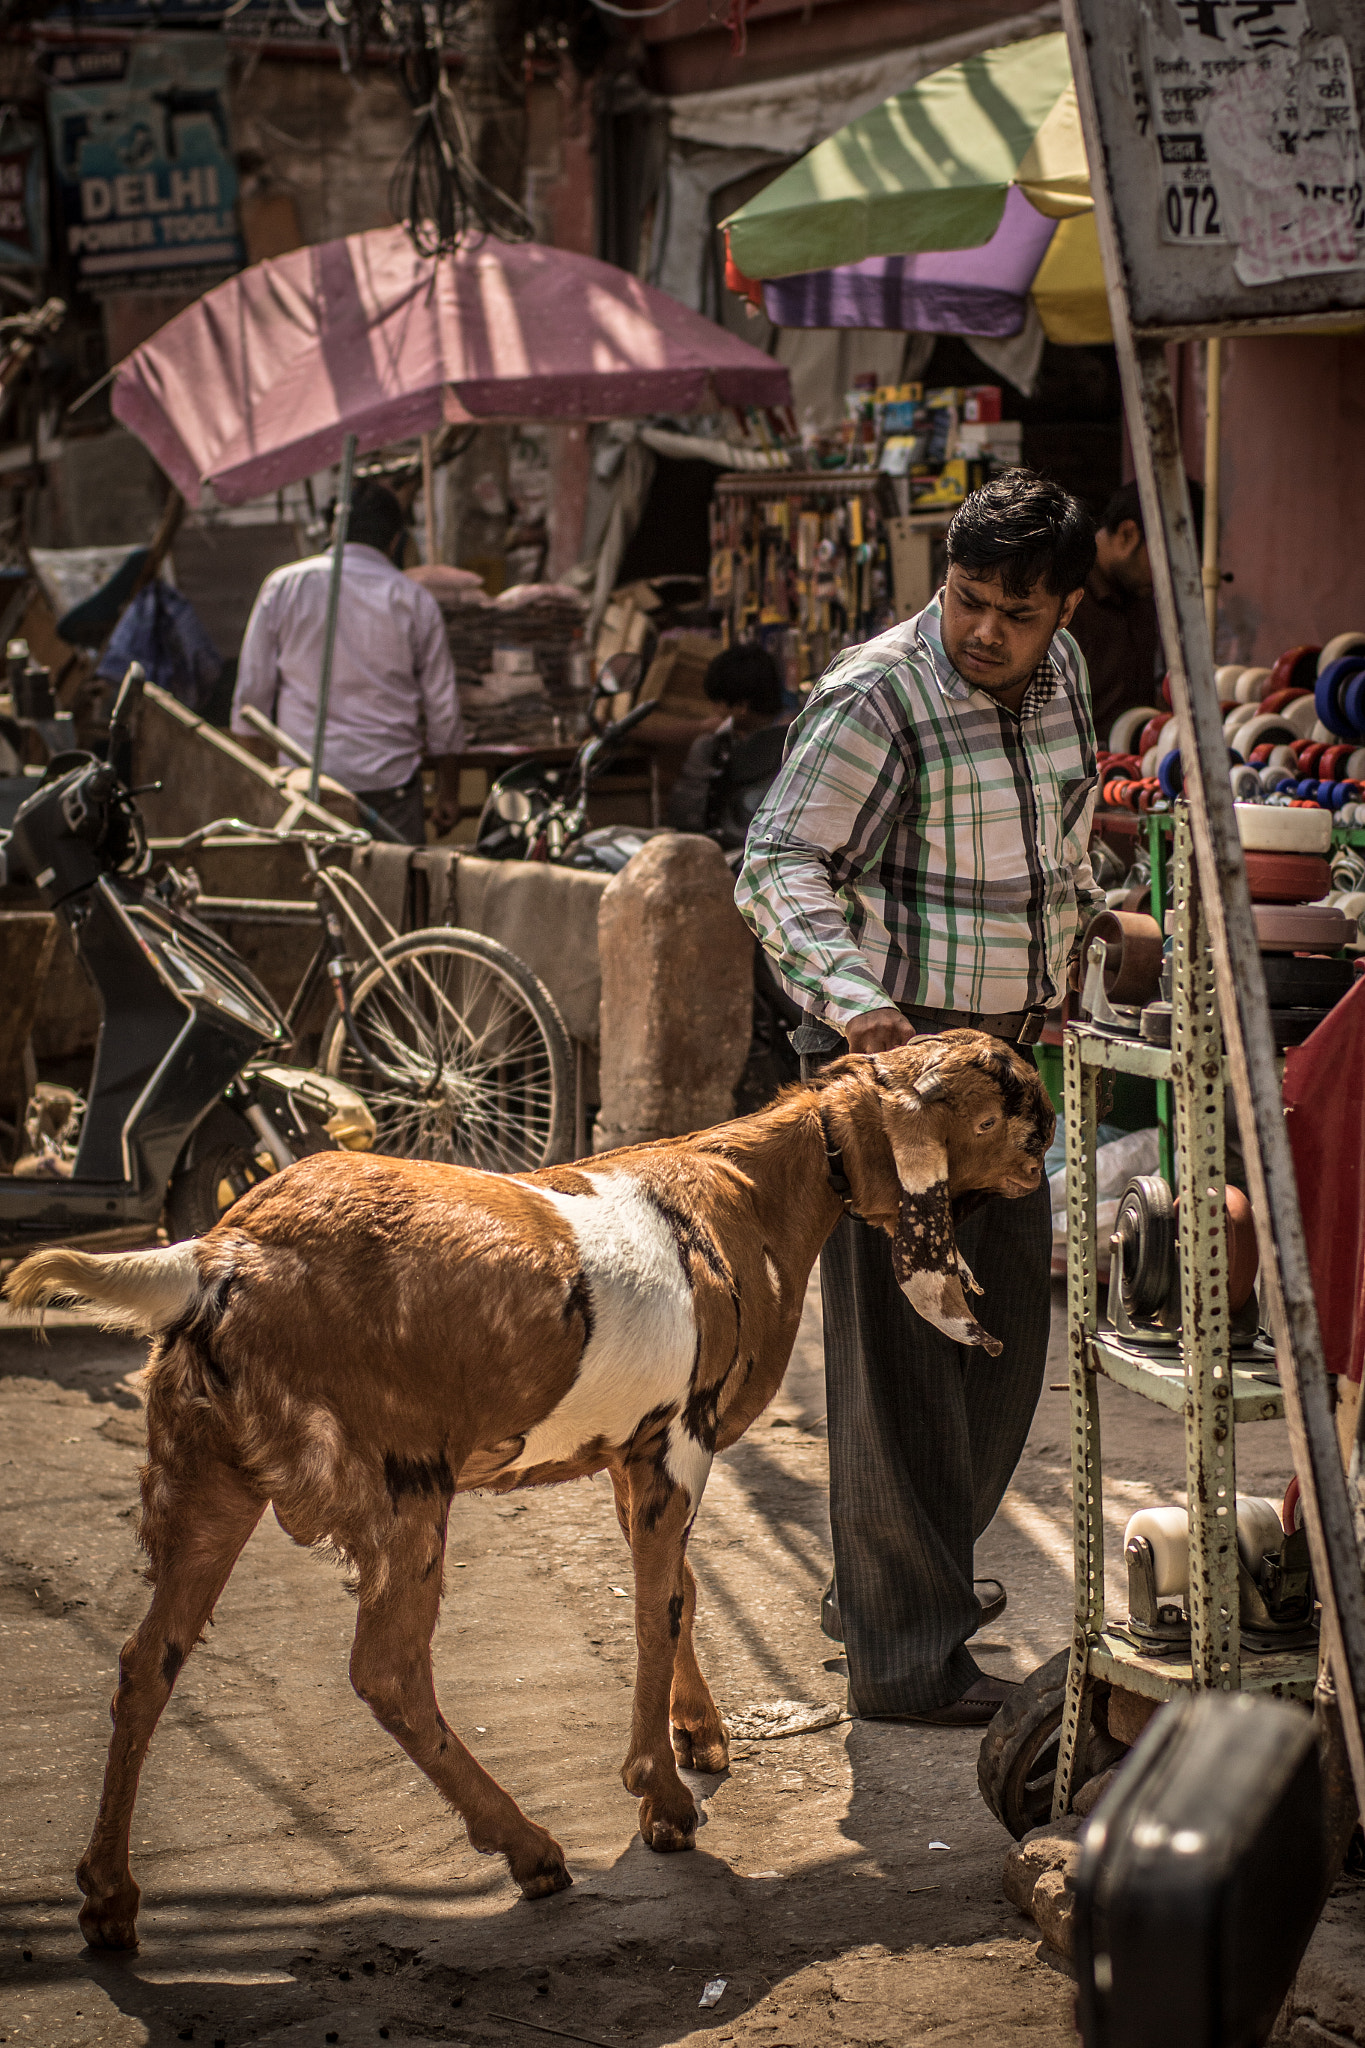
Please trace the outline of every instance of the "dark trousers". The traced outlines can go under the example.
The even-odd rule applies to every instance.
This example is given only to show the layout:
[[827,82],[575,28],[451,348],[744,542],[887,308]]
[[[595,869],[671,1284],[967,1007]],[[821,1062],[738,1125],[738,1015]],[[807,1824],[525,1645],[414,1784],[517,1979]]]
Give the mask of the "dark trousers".
[[410,845],[426,845],[426,835],[422,774],[419,768],[404,786],[396,788],[385,788],[356,791],[357,797],[371,808]]
[[923,1320],[895,1284],[888,1236],[849,1217],[839,1224],[821,1255],[833,1544],[852,1707],[866,1718],[923,1712],[956,1700],[981,1674],[965,1645],[981,1621],[973,1586],[973,1545],[994,1516],[1022,1452],[1041,1389],[1049,1336],[1051,1223],[1047,1181],[1034,1194],[1017,1200],[993,1197],[958,1227],[959,1248],[985,1292],[971,1298],[976,1317],[1004,1346],[999,1357],[953,1342]]

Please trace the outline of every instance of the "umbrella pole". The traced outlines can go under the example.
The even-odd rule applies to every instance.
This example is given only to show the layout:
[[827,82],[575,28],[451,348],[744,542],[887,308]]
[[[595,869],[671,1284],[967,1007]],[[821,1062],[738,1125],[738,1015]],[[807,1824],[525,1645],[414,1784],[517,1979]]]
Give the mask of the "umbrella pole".
[[311,802],[317,802],[333,662],[345,542],[349,524],[357,435],[347,434],[342,460],[340,484],[334,522],[333,549],[322,660],[308,795]]
[[1217,661],[1217,613],[1220,582],[1219,557],[1221,411],[1221,338],[1211,336],[1206,343],[1206,398],[1202,582],[1210,645]]
[[429,430],[421,435],[422,484],[427,562],[434,565],[439,559],[437,544],[433,456],[433,434]]

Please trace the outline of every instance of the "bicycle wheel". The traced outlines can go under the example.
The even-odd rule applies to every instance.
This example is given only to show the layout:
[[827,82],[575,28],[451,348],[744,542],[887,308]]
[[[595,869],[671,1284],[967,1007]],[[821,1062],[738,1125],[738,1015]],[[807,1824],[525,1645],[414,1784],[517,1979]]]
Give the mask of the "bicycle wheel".
[[322,1070],[351,1084],[366,1098],[378,1125],[375,1149],[391,1155],[458,1163],[498,1172],[528,1171],[569,1157],[573,1130],[573,1066],[566,1029],[546,988],[516,956],[498,943],[471,931],[432,928],[407,935],[380,950],[385,968],[373,963],[358,975],[349,992],[355,1032],[384,1073],[378,1073],[358,1052],[339,1014],[331,1022],[318,1055]]

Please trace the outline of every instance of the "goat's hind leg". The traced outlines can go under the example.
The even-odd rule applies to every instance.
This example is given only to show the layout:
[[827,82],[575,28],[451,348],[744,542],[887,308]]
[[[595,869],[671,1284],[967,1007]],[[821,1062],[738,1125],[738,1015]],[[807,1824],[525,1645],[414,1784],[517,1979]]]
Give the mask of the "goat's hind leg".
[[170,1697],[178,1672],[198,1639],[266,1503],[235,1470],[215,1459],[189,1458],[177,1469],[160,1464],[154,1455],[144,1480],[143,1541],[149,1557],[155,1592],[147,1614],[120,1654],[118,1683],[110,1708],[114,1726],[99,1810],[90,1842],[75,1876],[85,1899],[78,1920],[89,1945],[127,1951],[137,1949],[136,1917],[140,1894],[129,1867],[130,1828],[142,1765],[155,1727]]
[[403,1507],[385,1535],[382,1554],[361,1572],[359,1612],[350,1668],[351,1683],[382,1725],[464,1820],[470,1844],[480,1854],[502,1853],[525,1897],[534,1898],[563,1889],[572,1883],[561,1847],[548,1831],[529,1820],[506,1791],[477,1762],[442,1717],[434,1688],[429,1649],[440,1604],[448,1505],[427,1499]]

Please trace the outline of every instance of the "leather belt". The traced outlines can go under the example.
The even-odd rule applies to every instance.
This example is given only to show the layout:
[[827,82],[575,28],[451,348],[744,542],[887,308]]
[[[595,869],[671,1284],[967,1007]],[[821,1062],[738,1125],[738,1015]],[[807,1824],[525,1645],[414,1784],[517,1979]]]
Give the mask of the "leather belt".
[[931,1032],[960,1028],[968,1028],[1019,1045],[1032,1045],[1040,1039],[1051,1013],[1041,1008],[1009,1013],[987,1014],[970,1014],[900,1005],[903,1014],[914,1024]]

